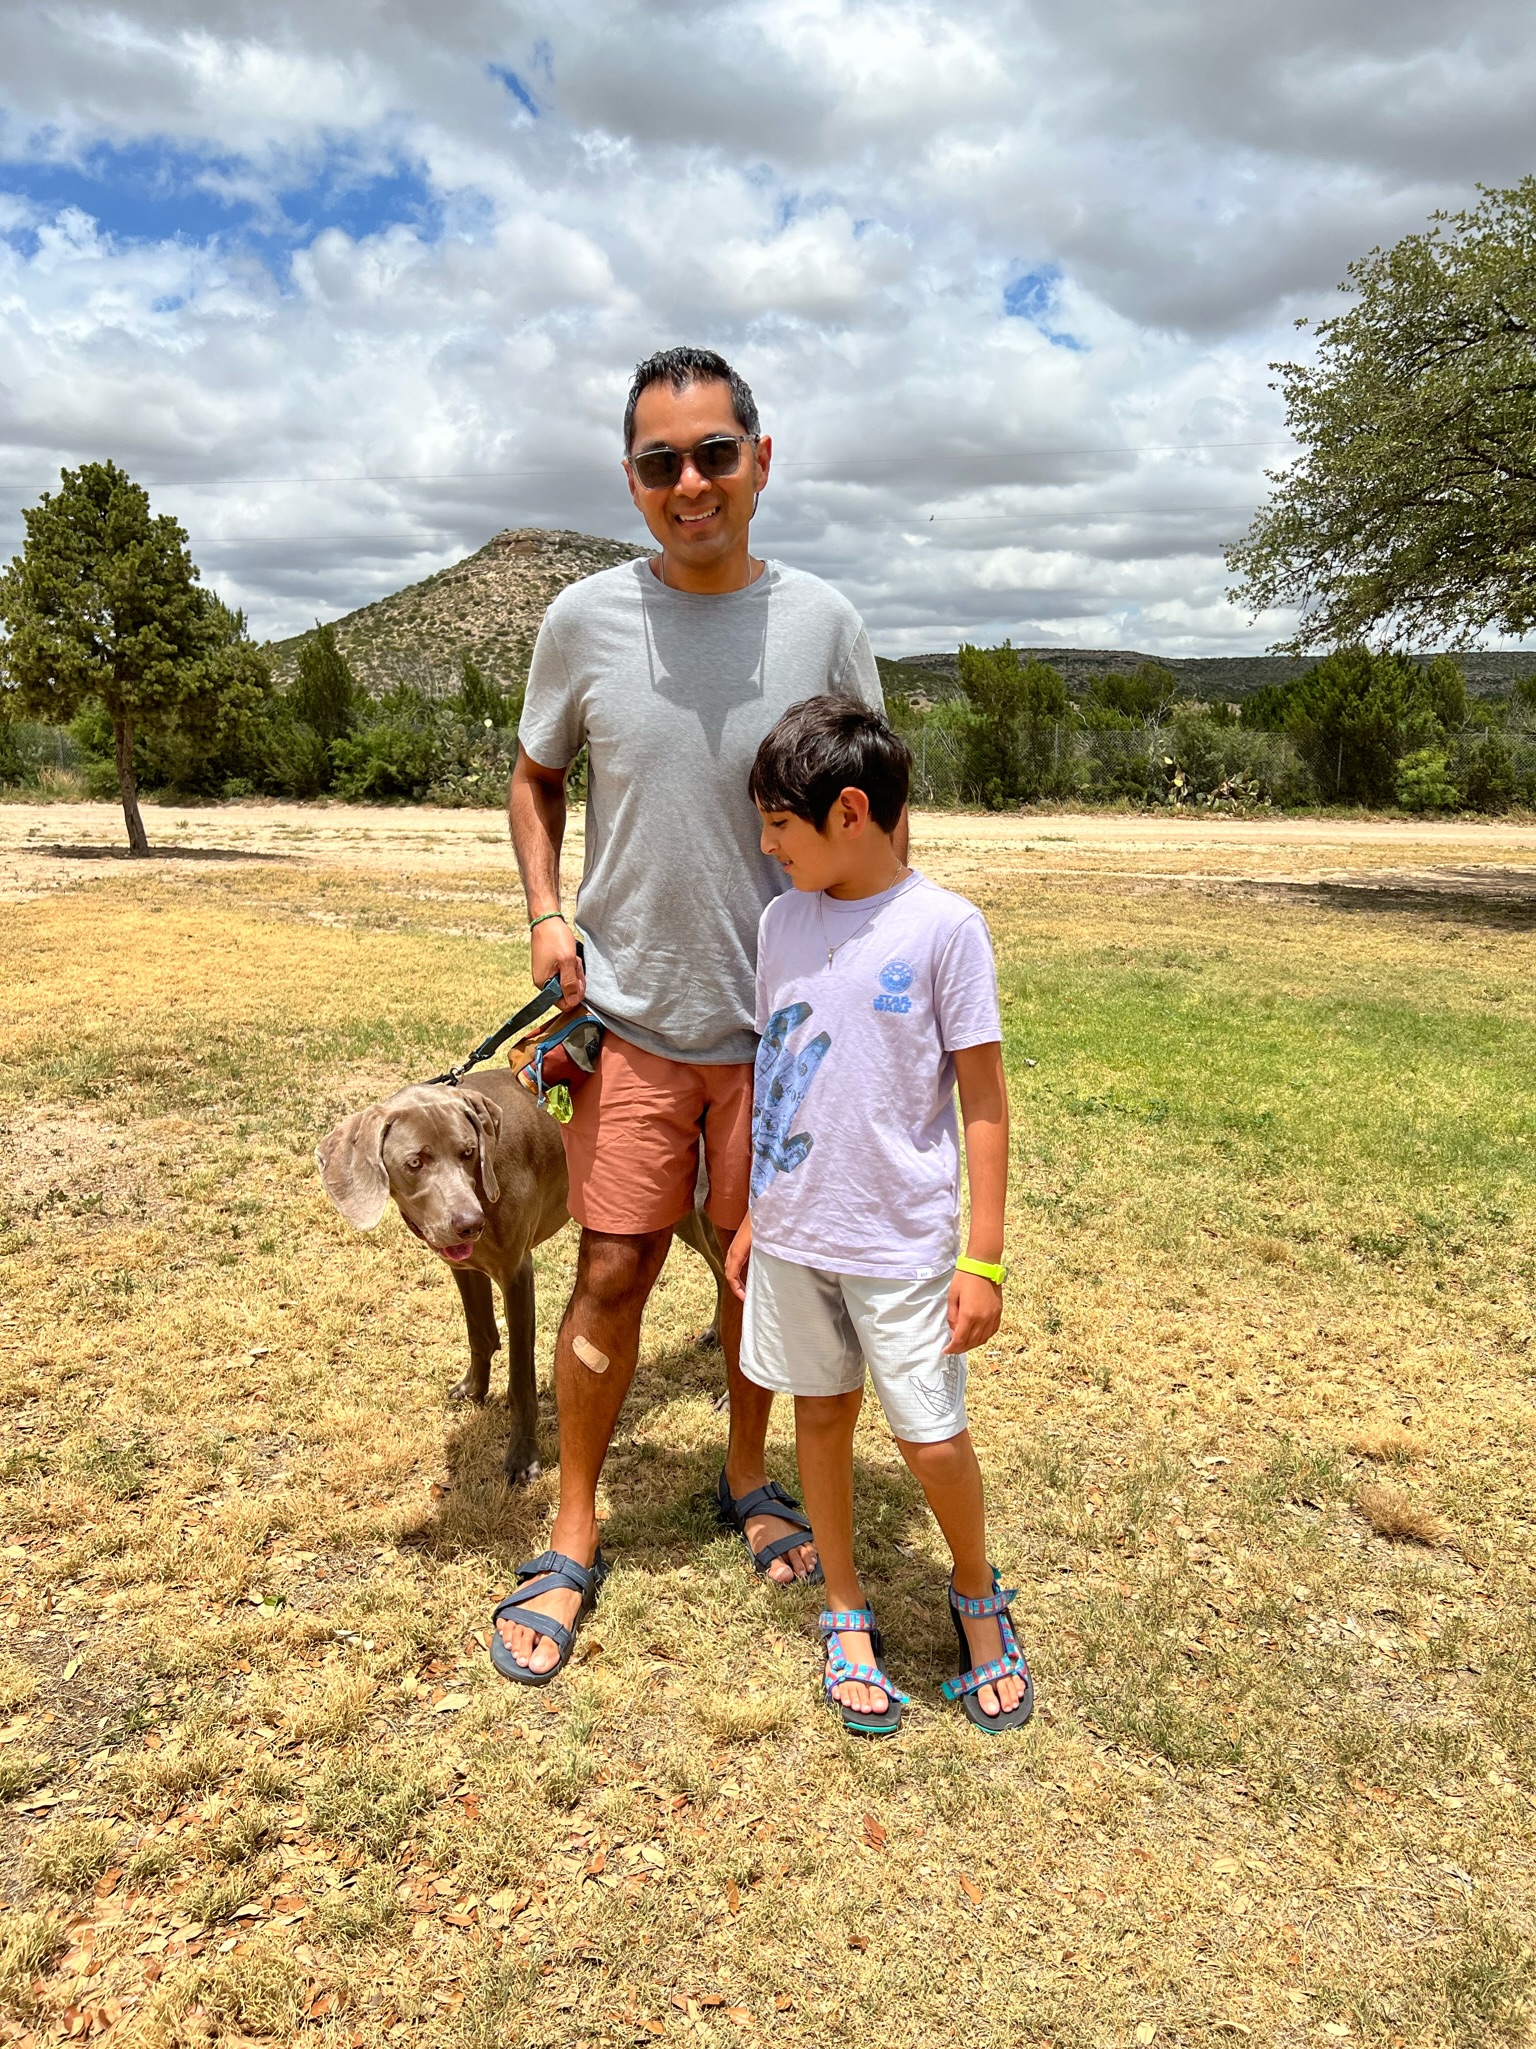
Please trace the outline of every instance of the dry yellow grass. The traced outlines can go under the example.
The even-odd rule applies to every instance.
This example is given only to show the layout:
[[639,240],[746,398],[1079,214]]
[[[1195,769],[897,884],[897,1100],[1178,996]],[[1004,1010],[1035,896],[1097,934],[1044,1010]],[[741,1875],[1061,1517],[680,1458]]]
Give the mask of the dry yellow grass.
[[[527,973],[502,870],[357,872],[333,862],[124,872],[8,910],[0,1183],[0,1469],[5,1481],[0,1736],[6,1924],[0,1970],[13,2036],[166,2045],[237,2039],[324,2044],[895,2043],[1457,2046],[1525,2041],[1533,1907],[1531,1525],[1534,939],[1518,923],[1202,894],[1133,876],[1058,874],[1039,856],[968,876],[997,932],[1017,1119],[1008,1322],[975,1366],[974,1421],[1042,1711],[1015,1744],[975,1737],[937,1693],[950,1656],[940,1549],[878,1420],[858,1443],[863,1559],[914,1714],[896,1746],[856,1746],[817,1708],[809,1597],[770,1594],[699,1504],[719,1465],[718,1364],[690,1344],[709,1307],[703,1269],[680,1253],[665,1272],[602,1503],[616,1569],[566,1682],[530,1696],[493,1679],[481,1635],[512,1563],[543,1543],[554,1480],[512,1497],[498,1478],[499,1416],[446,1410],[462,1347],[455,1293],[392,1216],[371,1238],[350,1233],[322,1200],[309,1153],[335,1116],[457,1051],[520,997]],[[1354,1510],[1408,1413],[1416,1500],[1434,1493],[1456,1546],[1390,1543]],[[543,1356],[570,1272],[569,1233],[540,1255]],[[787,1413],[771,1458],[793,1479]]]
[[1431,1546],[1444,1542],[1447,1534],[1445,1523],[1434,1511],[1397,1488],[1378,1484],[1368,1484],[1357,1489],[1355,1504],[1377,1535],[1394,1542],[1411,1542]]

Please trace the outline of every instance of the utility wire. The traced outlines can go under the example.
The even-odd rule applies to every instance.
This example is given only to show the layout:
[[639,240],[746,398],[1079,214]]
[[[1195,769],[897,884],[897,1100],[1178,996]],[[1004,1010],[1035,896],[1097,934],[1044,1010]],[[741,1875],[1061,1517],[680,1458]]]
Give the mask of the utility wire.
[[[1049,523],[1071,527],[1120,519],[1143,518],[1171,518],[1215,512],[1233,512],[1252,517],[1252,505],[1199,504],[1184,506],[1154,506],[1112,509],[1057,510],[1030,513],[936,514],[910,521],[887,520],[867,522],[834,519],[826,522],[827,526],[853,526],[862,531],[884,528],[919,534],[926,525],[1007,522],[1022,524]],[[458,529],[375,530],[365,533],[259,534],[207,535],[196,539],[196,546],[281,546],[322,542],[388,542],[398,540],[461,540]],[[782,535],[782,544],[792,545],[795,535]]]
[[[151,489],[196,489],[217,484],[326,486],[336,484],[414,482],[487,482],[602,469],[604,473],[617,464],[584,458],[573,462],[535,465],[514,470],[492,470],[431,473],[341,473],[323,476],[260,477],[236,473],[197,478],[134,480]],[[1194,451],[1289,446],[1289,439],[1165,444],[1136,444],[1067,448],[1045,447],[1013,449],[934,452],[929,460],[966,462]],[[916,460],[910,451],[898,456],[838,459],[833,466],[837,472],[910,465]],[[827,469],[830,458],[776,461],[773,467],[783,470]],[[0,478],[0,489],[23,491],[50,488],[54,479],[43,482]],[[836,473],[816,481],[839,482]]]

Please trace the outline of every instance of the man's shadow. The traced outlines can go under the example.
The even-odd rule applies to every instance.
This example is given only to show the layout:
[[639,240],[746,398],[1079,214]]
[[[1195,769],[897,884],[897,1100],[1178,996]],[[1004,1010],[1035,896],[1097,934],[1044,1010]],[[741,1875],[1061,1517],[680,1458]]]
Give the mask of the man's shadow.
[[[639,1426],[665,1406],[712,1396],[725,1383],[722,1356],[682,1343],[643,1363],[615,1431],[603,1479],[611,1510],[602,1529],[606,1555],[644,1573],[669,1574],[719,1544],[739,1565],[745,1589],[755,1582],[741,1537],[721,1528],[715,1513],[715,1489],[724,1454],[724,1419],[715,1440],[695,1450],[659,1443]],[[854,1485],[858,1561],[882,1624],[900,1641],[903,1671],[930,1692],[954,1669],[954,1645],[944,1594],[947,1568],[927,1503],[893,1445],[886,1462],[855,1454]],[[502,1470],[508,1420],[499,1400],[452,1421],[444,1440],[448,1489],[406,1543],[442,1561],[490,1555],[505,1571],[546,1547],[549,1509],[544,1487],[509,1489]],[[804,1627],[812,1651],[814,1616],[823,1597],[818,1586],[783,1590],[785,1628]],[[553,1396],[547,1378],[541,1390],[539,1451],[546,1475],[558,1471],[559,1447]],[[800,1489],[788,1447],[769,1444],[768,1473],[799,1499]]]

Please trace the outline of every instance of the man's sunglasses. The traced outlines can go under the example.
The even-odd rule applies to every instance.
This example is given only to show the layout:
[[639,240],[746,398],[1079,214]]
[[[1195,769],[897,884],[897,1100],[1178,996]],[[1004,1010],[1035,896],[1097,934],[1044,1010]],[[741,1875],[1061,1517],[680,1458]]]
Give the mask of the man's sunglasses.
[[756,446],[756,437],[717,435],[706,438],[687,450],[664,447],[649,449],[628,459],[637,481],[647,489],[674,488],[681,479],[685,463],[690,461],[701,477],[714,481],[735,475],[740,468],[742,450],[749,440]]

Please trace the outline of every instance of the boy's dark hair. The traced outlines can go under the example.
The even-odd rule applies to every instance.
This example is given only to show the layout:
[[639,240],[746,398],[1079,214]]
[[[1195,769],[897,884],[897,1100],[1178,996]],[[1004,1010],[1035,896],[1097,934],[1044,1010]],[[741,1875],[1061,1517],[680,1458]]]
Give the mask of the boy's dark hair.
[[721,355],[706,349],[675,347],[654,353],[636,367],[624,413],[624,445],[627,456],[632,449],[636,406],[641,393],[654,384],[666,382],[677,393],[696,383],[720,381],[728,384],[734,417],[745,436],[756,439],[760,432],[759,414],[750,387]]
[[820,832],[842,789],[857,788],[869,798],[871,820],[884,832],[893,832],[908,801],[911,752],[882,714],[851,695],[824,693],[795,704],[785,713],[761,743],[749,777],[749,795],[764,812],[783,811],[808,821]]

